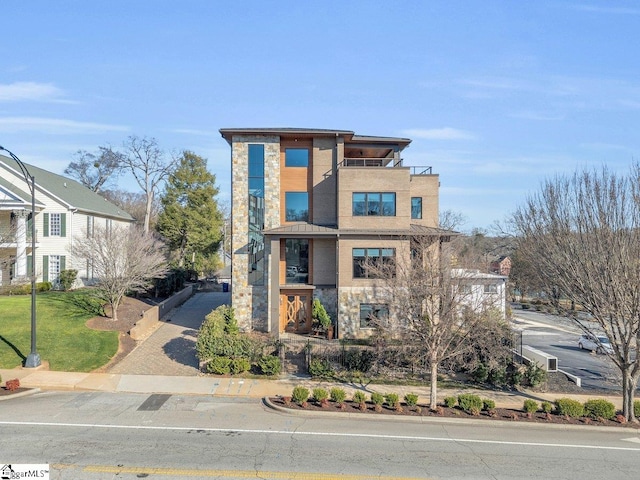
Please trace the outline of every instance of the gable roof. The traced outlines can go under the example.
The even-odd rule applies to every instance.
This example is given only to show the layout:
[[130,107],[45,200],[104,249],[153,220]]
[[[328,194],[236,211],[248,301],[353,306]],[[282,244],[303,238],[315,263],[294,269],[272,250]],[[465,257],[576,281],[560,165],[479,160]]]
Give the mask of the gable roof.
[[[37,190],[65,205],[68,209],[76,209],[81,212],[94,215],[98,215],[128,221],[134,221],[132,216],[104,198],[81,184],[75,180],[53,173],[29,164],[25,164],[28,171],[35,179]],[[4,187],[29,205],[31,204],[31,194],[15,187],[2,176],[0,180],[0,188]],[[15,160],[0,154],[0,166],[10,171],[18,177],[23,178],[22,172],[18,169]],[[42,207],[40,202],[36,203]]]

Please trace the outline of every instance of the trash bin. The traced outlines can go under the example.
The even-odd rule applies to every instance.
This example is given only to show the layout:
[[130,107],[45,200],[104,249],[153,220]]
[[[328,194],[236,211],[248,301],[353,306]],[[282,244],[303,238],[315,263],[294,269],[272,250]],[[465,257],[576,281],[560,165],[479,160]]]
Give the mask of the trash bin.
[[229,283],[227,282],[223,282],[222,287],[223,292],[228,292],[229,290]]

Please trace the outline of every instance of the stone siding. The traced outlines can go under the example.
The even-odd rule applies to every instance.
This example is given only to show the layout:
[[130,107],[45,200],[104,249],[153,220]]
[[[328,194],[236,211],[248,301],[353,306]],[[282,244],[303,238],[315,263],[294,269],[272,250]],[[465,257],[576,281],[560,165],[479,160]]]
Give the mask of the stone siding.
[[360,328],[360,303],[387,303],[380,299],[376,294],[376,289],[373,287],[351,287],[349,288],[339,288],[338,301],[339,323],[338,330],[340,338],[366,338],[372,335],[375,329],[369,328]]

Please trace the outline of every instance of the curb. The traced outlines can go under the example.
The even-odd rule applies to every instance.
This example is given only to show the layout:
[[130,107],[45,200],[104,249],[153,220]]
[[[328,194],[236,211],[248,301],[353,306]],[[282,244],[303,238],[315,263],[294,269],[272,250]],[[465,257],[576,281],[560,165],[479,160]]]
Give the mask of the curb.
[[0,396],[0,401],[3,401],[18,398],[32,395],[36,393],[38,393],[42,390],[39,388],[28,388],[27,390],[20,392],[6,395]]
[[[568,425],[537,422],[494,420],[485,420],[469,418],[459,418],[424,416],[419,417],[398,415],[388,415],[376,413],[375,420],[407,422],[429,424],[446,424],[465,425],[488,426],[493,425],[498,427],[518,425],[527,428],[569,429],[579,431],[589,430],[603,432],[631,432],[640,434],[640,427],[619,427],[588,425]],[[364,413],[338,412],[323,412],[316,410],[311,411],[292,409],[273,404],[269,397],[263,397],[262,402],[266,407],[281,413],[297,416],[315,417],[328,415],[335,418],[361,419],[364,420],[371,416]]]

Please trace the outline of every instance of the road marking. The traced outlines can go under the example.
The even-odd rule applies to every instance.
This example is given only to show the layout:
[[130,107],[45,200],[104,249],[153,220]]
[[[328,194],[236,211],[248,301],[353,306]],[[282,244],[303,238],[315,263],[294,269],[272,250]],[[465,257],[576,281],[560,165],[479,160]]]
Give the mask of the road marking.
[[626,441],[636,443],[640,443],[640,438],[636,437],[633,437],[629,438],[621,439],[622,441]]
[[71,423],[0,421],[0,425],[27,426],[36,426],[41,427],[46,426],[76,428],[88,428],[142,430],[169,431],[183,432],[238,434],[263,434],[297,436],[314,436],[379,439],[409,441],[490,444],[516,446],[525,446],[559,448],[601,450],[628,451],[640,452],[640,448],[593,445],[563,444],[553,443],[506,441],[440,437],[434,437],[399,435],[368,434],[329,432],[310,432],[279,430],[214,428],[129,425],[118,425]]
[[98,465],[90,465],[83,467],[72,465],[54,464],[53,467],[57,469],[80,468],[83,472],[122,474],[136,474],[140,476],[157,475],[173,476],[174,478],[193,477],[242,478],[286,479],[299,480],[395,480],[417,480],[417,477],[406,477],[370,475],[328,474],[313,472],[275,471],[242,470],[194,469],[159,468],[155,467],[133,467]]

